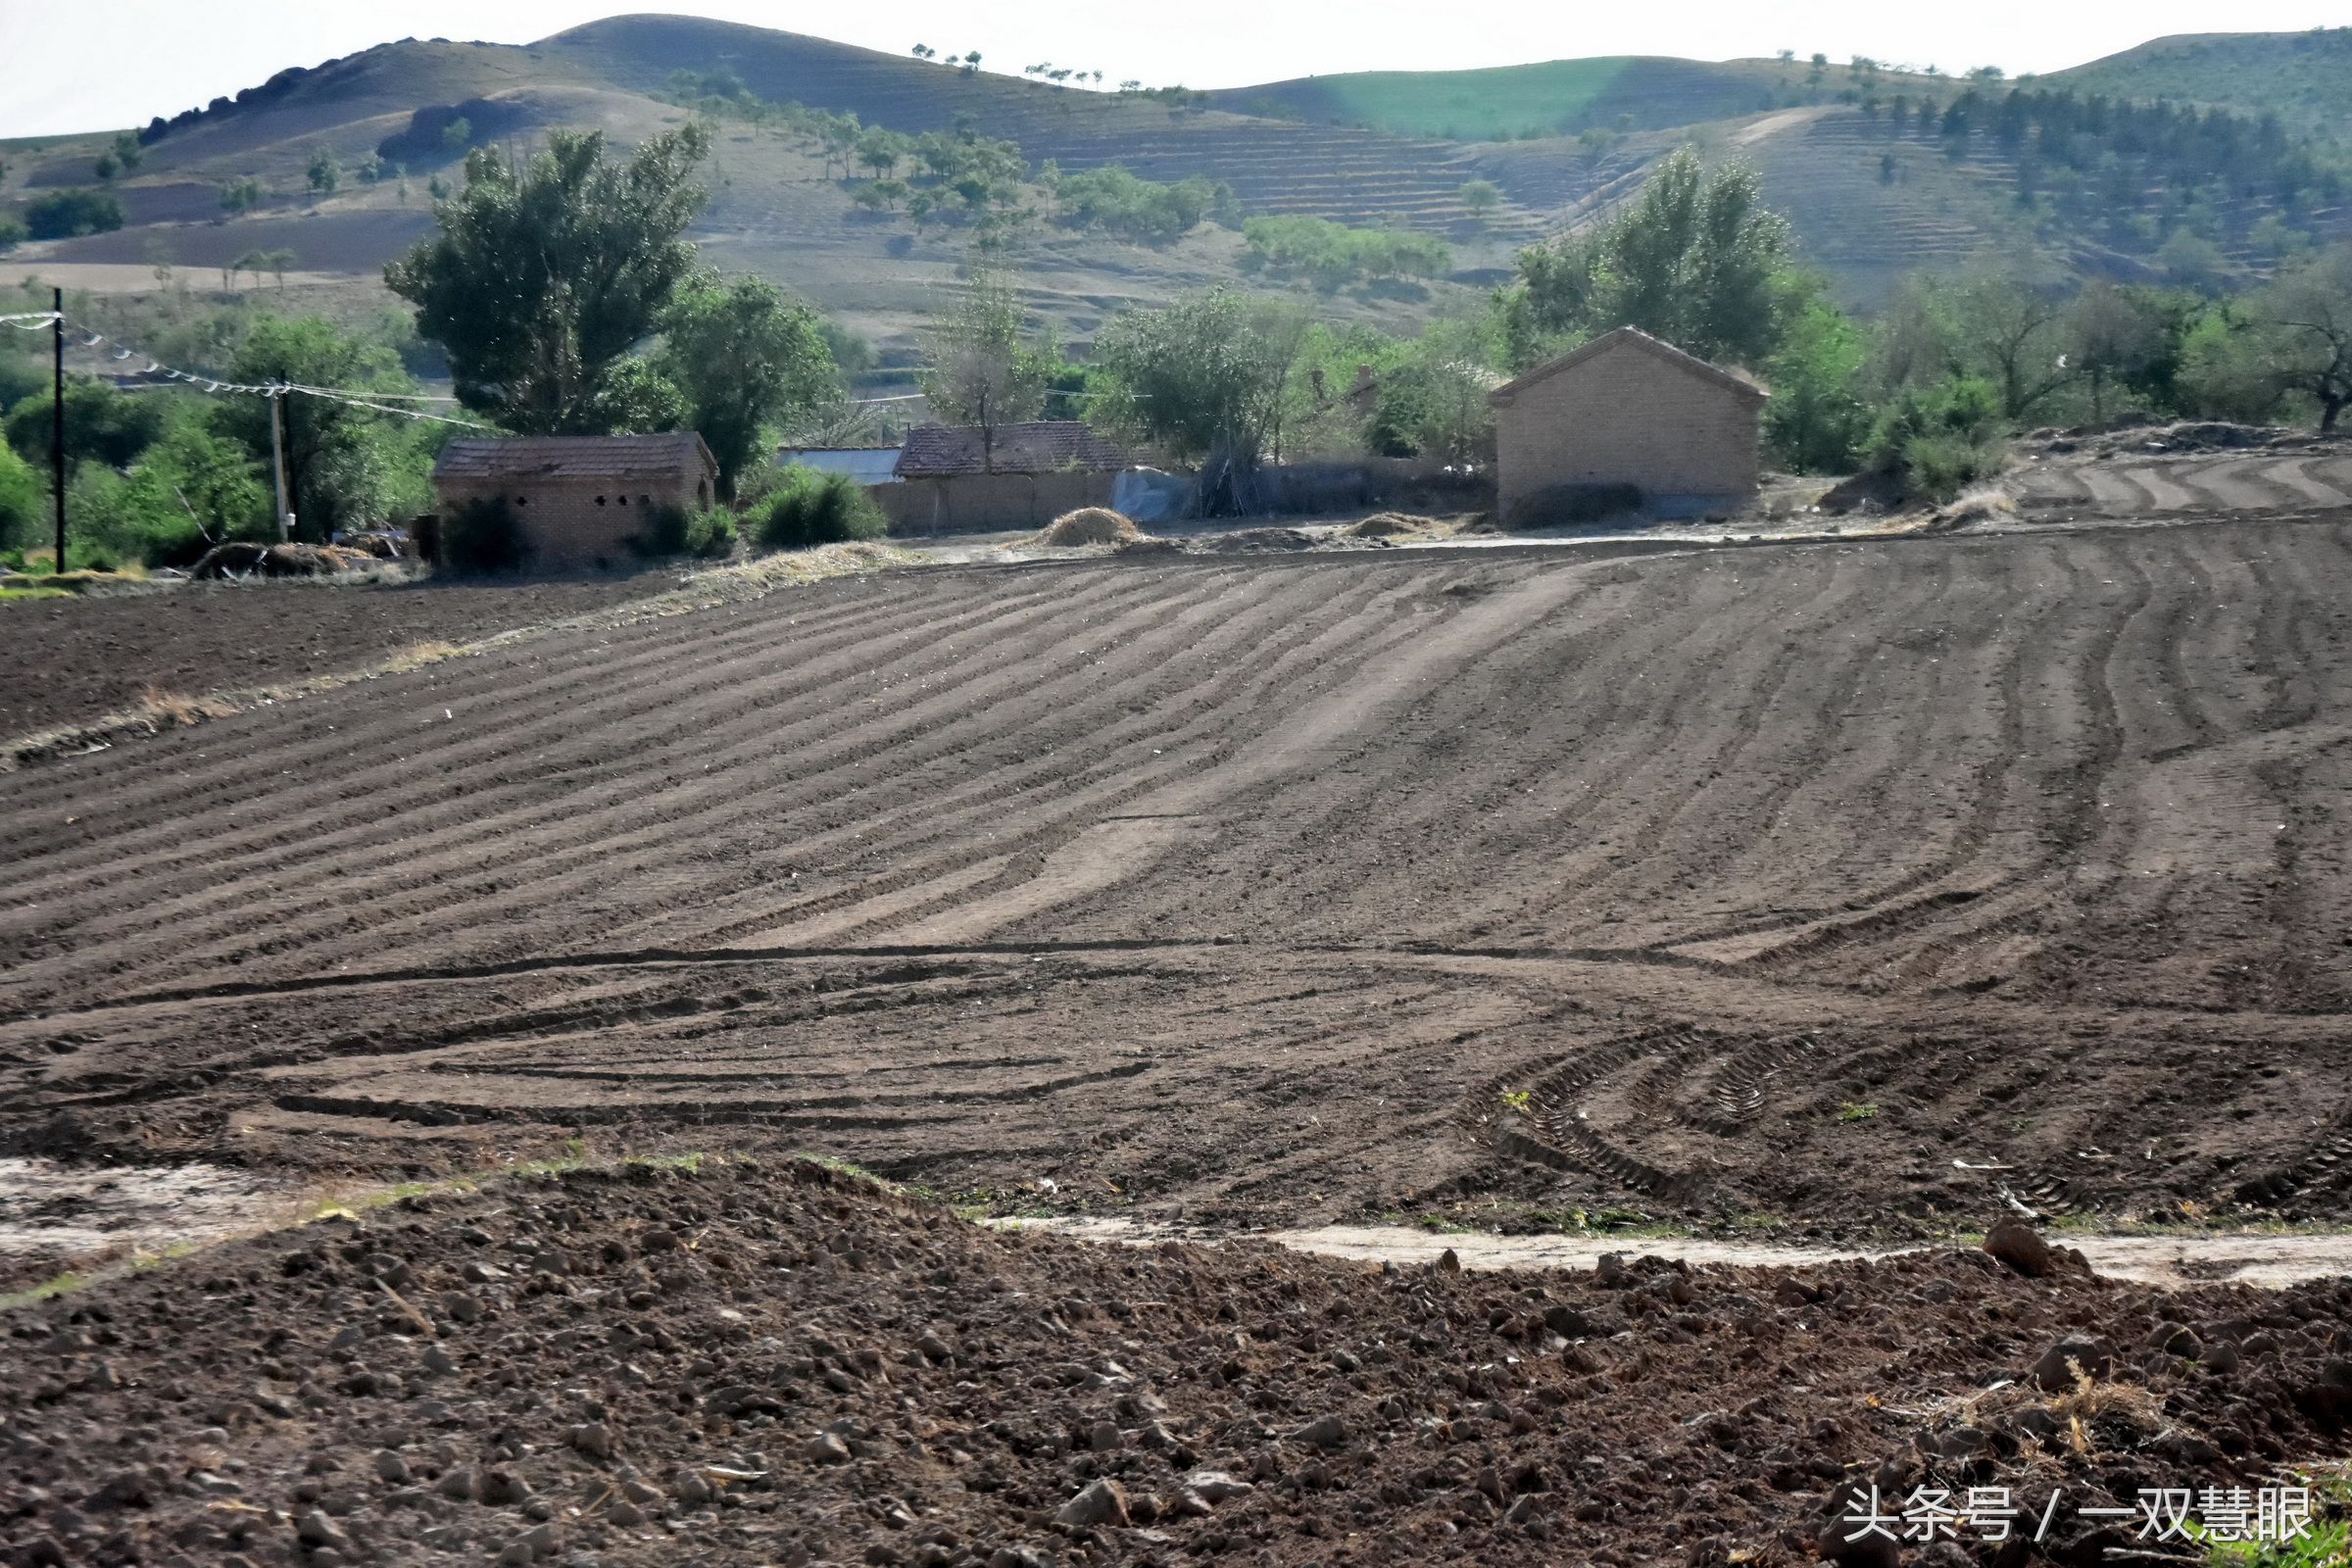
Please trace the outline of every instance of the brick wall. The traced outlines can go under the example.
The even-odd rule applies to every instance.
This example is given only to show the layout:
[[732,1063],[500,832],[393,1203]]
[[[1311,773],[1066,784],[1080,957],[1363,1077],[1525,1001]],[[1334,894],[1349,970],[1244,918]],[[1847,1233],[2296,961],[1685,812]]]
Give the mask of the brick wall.
[[1734,504],[1754,495],[1758,482],[1760,399],[1691,372],[1635,344],[1621,344],[1516,391],[1496,406],[1498,514],[1509,525],[1538,522],[1542,493],[1557,485],[1631,483],[1661,511],[1681,511]]
[[662,505],[674,506],[691,514],[710,503],[707,492],[698,499],[695,475],[662,480],[643,475],[629,478],[445,478],[435,481],[444,513],[476,498],[502,499],[529,541],[534,570],[606,569],[627,565],[637,559],[626,541],[645,527],[649,512]]
[[912,479],[869,488],[868,493],[891,518],[893,534],[918,534],[1042,527],[1065,512],[1088,506],[1109,507],[1115,478],[1114,473],[1072,470],[1034,475],[1005,473]]

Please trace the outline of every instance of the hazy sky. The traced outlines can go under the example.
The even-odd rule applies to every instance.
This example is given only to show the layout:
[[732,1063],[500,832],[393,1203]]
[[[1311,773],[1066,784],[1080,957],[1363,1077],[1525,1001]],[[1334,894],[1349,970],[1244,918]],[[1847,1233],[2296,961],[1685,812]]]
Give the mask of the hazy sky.
[[987,67],[1013,71],[1039,61],[1156,83],[1218,87],[1347,70],[1469,68],[1590,55],[1638,53],[1719,59],[1771,54],[1782,48],[1957,70],[1994,63],[2015,74],[2073,66],[2162,34],[2200,30],[2292,30],[2352,21],[2352,0],[2247,0],[2219,10],[2205,0],[2140,0],[2134,4],[2001,0],[1966,6],[1827,3],[1761,5],[1752,0],[1598,5],[1523,0],[1193,0],[1172,10],[1129,0],[1049,4],[1038,0],[902,0],[866,7],[711,0],[705,4],[633,6],[619,0],[412,0],[382,6],[339,0],[118,0],[85,6],[46,0],[0,0],[0,135],[47,134],[142,123],[257,83],[286,65],[311,65],[406,34],[521,43],[599,17],[633,10],[683,12],[825,36],[898,53],[920,40],[944,51],[982,50]]

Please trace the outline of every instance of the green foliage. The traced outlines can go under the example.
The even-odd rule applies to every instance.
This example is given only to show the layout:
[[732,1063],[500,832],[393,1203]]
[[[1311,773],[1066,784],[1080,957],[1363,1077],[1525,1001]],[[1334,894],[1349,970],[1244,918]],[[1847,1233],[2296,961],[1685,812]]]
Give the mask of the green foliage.
[[4,416],[22,402],[37,395],[45,395],[51,390],[52,378],[48,366],[37,366],[29,359],[0,352],[0,416]]
[[477,498],[460,504],[440,519],[439,565],[456,574],[477,575],[519,570],[528,563],[528,539],[503,498]]
[[1208,218],[1227,222],[1238,220],[1239,208],[1230,185],[1196,175],[1167,184],[1139,177],[1123,167],[1112,165],[1074,174],[1055,174],[1049,183],[1061,208],[1061,220],[1069,226],[1099,228],[1141,243],[1163,244],[1174,240]]
[[[424,471],[429,466],[423,428],[338,401],[290,395],[281,401],[288,498],[301,539],[323,543],[334,530],[357,527],[424,506]],[[391,350],[319,317],[287,318],[259,316],[229,360],[228,378],[248,384],[285,382],[399,395],[417,390]],[[223,399],[215,413],[216,428],[260,466],[272,461],[269,400],[260,398]]]
[[220,188],[219,203],[222,210],[232,215],[241,215],[261,205],[264,193],[258,179],[247,176],[223,182]]
[[[98,381],[73,376],[65,384],[65,446],[69,466],[90,460],[115,468],[131,465],[164,430],[165,407],[153,393],[122,394]],[[50,460],[55,403],[44,386],[40,395],[19,401],[5,418],[7,443],[27,462],[45,466]]]
[[1476,220],[1484,221],[1499,206],[1501,195],[1500,189],[1492,182],[1482,178],[1474,178],[1464,181],[1457,189],[1457,196]]
[[692,514],[673,506],[658,506],[649,511],[644,527],[627,541],[633,553],[654,559],[687,556],[703,559],[719,559],[731,553],[738,538],[735,514],[724,507],[708,508]]
[[944,423],[978,426],[983,432],[984,451],[991,449],[996,428],[1037,417],[1058,353],[1050,342],[1042,347],[1029,341],[1027,315],[1009,278],[993,268],[972,270],[965,295],[953,313],[926,331],[921,344],[925,363],[918,381],[935,417]]
[[34,240],[69,238],[121,229],[125,219],[120,203],[112,193],[82,189],[54,191],[34,198],[24,209],[23,220],[26,233]]
[[24,221],[13,212],[0,211],[0,254],[5,254],[28,237]]
[[1929,388],[1906,387],[1881,414],[1869,440],[1869,456],[1874,466],[1901,471],[1907,494],[1933,500],[1947,499],[1974,482],[1996,474],[2005,459],[2006,425],[2001,421],[1999,390],[1986,381],[1953,376]]
[[551,132],[546,152],[518,168],[493,147],[468,154],[466,187],[435,208],[442,231],[386,269],[389,287],[416,306],[419,332],[445,347],[460,401],[521,433],[610,433],[626,408],[608,394],[628,351],[654,332],[695,261],[684,231],[705,198],[689,176],[708,152],[708,134],[693,124],[648,140],[626,164],[607,160],[602,133]]
[[1871,427],[1871,412],[1858,392],[1858,380],[1868,352],[1864,332],[1823,296],[1815,280],[1790,275],[1783,280],[1783,297],[1776,308],[1784,326],[1782,340],[1764,368],[1773,393],[1764,410],[1763,431],[1770,458],[1780,467],[1794,473],[1838,473],[1852,469]]
[[1116,431],[1159,444],[1181,463],[1216,455],[1248,466],[1263,455],[1286,411],[1291,378],[1308,330],[1304,317],[1285,303],[1248,297],[1220,288],[1186,297],[1163,308],[1132,311],[1108,322],[1096,337],[1093,354],[1106,395],[1097,400],[1094,418]]
[[9,448],[0,447],[0,550],[22,549],[38,541],[48,514],[49,486],[33,467]]
[[728,280],[704,272],[682,285],[664,320],[665,342],[658,361],[662,371],[684,395],[686,422],[701,433],[718,463],[720,494],[733,496],[738,474],[763,459],[767,427],[801,420],[840,392],[840,376],[818,318],[807,305],[788,299],[766,280],[746,276]]
[[337,189],[340,181],[339,166],[330,150],[321,147],[315,150],[306,172],[310,189],[320,194],[331,194]]
[[786,468],[754,512],[751,527],[756,543],[767,550],[798,550],[827,543],[881,538],[887,531],[888,519],[860,485],[845,473],[824,473],[795,466]]
[[1427,455],[1456,466],[1491,463],[1494,457],[1494,422],[1487,395],[1500,378],[1488,368],[1500,350],[1488,322],[1433,322],[1416,341],[1404,346],[1396,361],[1378,376],[1374,410],[1366,425],[1365,446],[1376,454],[1396,456]]
[[1440,277],[1451,269],[1451,251],[1441,238],[1411,231],[1359,229],[1323,219],[1293,216],[1250,218],[1242,226],[1252,256],[1259,265],[1304,276],[1323,289],[1335,289],[1362,278]]
[[1629,210],[1588,235],[1564,237],[1521,252],[1519,282],[1504,303],[1515,365],[1533,365],[1550,348],[1630,323],[1700,358],[1756,365],[1770,356],[1779,339],[1777,280],[1788,265],[1790,233],[1786,220],[1762,206],[1756,173],[1742,163],[1706,170],[1694,150],[1684,148],[1661,163]]
[[2346,405],[2352,403],[2352,247],[2338,246],[2322,256],[2283,270],[2277,279],[2245,303],[2254,350],[2264,366],[2266,377],[2280,393],[2305,400],[2319,411],[2319,429],[2332,432]]

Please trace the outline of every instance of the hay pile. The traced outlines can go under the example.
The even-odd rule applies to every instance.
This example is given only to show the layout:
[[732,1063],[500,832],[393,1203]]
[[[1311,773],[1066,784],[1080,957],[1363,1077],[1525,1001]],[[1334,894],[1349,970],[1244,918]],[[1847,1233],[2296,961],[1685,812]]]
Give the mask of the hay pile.
[[1394,512],[1375,513],[1338,531],[1345,536],[1358,538],[1388,538],[1435,531],[1441,526],[1435,518]]
[[1064,514],[1030,539],[1032,545],[1051,548],[1067,548],[1096,545],[1125,544],[1145,537],[1137,525],[1122,514],[1103,508],[1088,507]]
[[229,541],[213,547],[190,568],[190,576],[200,580],[232,580],[255,576],[275,578],[331,576],[368,567],[375,560],[366,552],[338,547],[302,544],[264,545]]

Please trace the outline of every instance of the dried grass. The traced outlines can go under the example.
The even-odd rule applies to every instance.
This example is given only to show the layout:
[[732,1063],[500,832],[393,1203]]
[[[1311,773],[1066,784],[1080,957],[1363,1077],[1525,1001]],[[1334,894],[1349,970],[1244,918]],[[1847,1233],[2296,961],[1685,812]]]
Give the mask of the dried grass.
[[1089,507],[1064,514],[1027,541],[1037,547],[1061,548],[1129,543],[1144,537],[1142,531],[1130,518],[1110,509]]
[[1345,536],[1362,538],[1387,538],[1414,534],[1443,532],[1443,524],[1436,518],[1394,512],[1375,513],[1339,530]]

